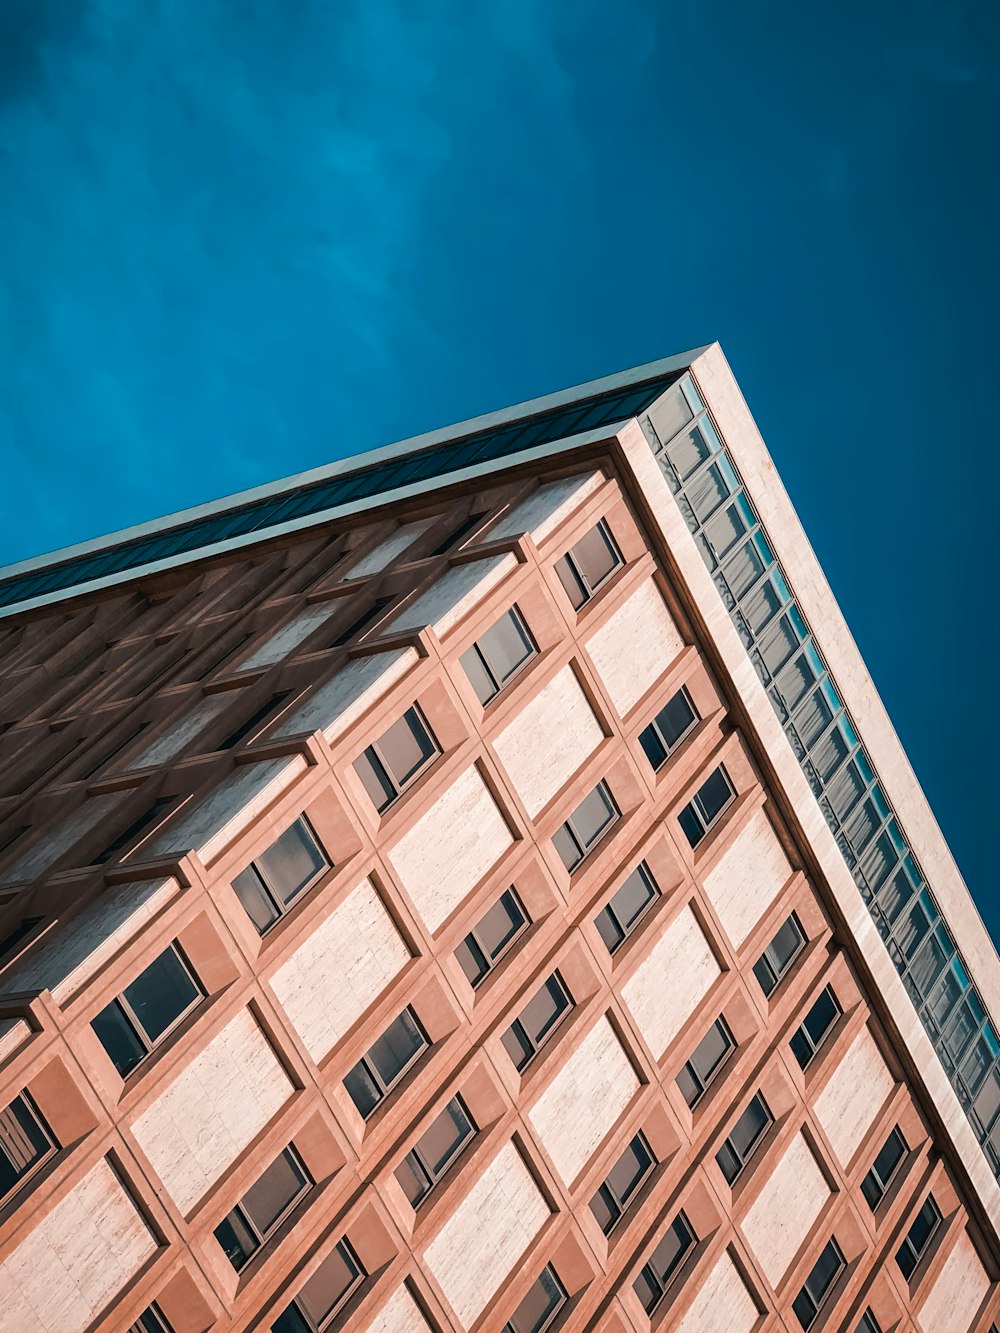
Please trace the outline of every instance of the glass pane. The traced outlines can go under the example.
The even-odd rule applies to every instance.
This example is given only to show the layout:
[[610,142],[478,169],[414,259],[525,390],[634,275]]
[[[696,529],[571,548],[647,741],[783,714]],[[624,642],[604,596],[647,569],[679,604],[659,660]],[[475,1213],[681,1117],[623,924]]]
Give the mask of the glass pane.
[[705,836],[706,831],[703,823],[692,802],[679,813],[678,820],[680,826],[692,848],[696,848]]
[[266,891],[255,867],[251,865],[234,879],[232,886],[241,904],[257,930],[262,935],[281,915]]
[[369,747],[354,761],[354,768],[364,787],[367,795],[379,812],[385,809],[393,800],[397,794],[397,790],[378,757],[373,747]]
[[640,1135],[632,1139],[625,1151],[612,1168],[605,1183],[616,1198],[624,1207],[653,1165],[652,1153]]
[[169,948],[149,965],[123,992],[124,997],[142,1026],[151,1043],[155,1043],[199,997],[200,992],[173,949]]
[[661,443],[667,443],[692,417],[692,411],[683,394],[679,385],[676,385],[650,408],[650,420]]
[[618,923],[610,909],[606,906],[595,919],[595,923],[602,940],[609,952],[613,954],[626,937],[624,931]]
[[704,471],[691,483],[686,492],[687,498],[699,522],[703,523],[730,494],[730,488],[718,464],[715,463]]
[[803,935],[797,919],[791,915],[779,929],[767,949],[767,955],[774,969],[776,976],[780,978],[791,964],[803,946]]
[[361,1274],[358,1264],[341,1241],[299,1292],[298,1301],[307,1316],[318,1325],[332,1313],[352,1288]]
[[695,1049],[690,1061],[702,1082],[706,1085],[733,1048],[733,1042],[728,1030],[721,1022],[717,1021]]
[[480,945],[491,960],[497,958],[514,938],[526,923],[526,915],[512,892],[506,890],[497,902],[483,917],[475,928],[475,934]]
[[287,905],[329,862],[303,821],[299,818],[257,859],[257,864],[265,881],[280,902]]
[[550,1266],[546,1266],[515,1311],[509,1322],[512,1333],[541,1333],[550,1323],[554,1315],[566,1301],[566,1294]]
[[[741,603],[741,608],[747,622],[754,634],[758,635],[765,625],[769,623],[780,610],[783,603],[778,591],[774,585],[773,580],[769,578],[752,591]],[[759,566],[758,573],[764,568],[754,549],[754,555]],[[727,566],[727,577],[732,567]],[[732,578],[729,584],[732,588]]]
[[580,862],[583,858],[583,854],[567,823],[563,824],[553,835],[553,844],[567,871],[572,871]]
[[497,682],[493,679],[484,662],[477,646],[473,644],[460,658],[460,663],[475,691],[480,703],[484,706],[492,700],[499,691]]
[[589,593],[584,586],[568,556],[564,556],[556,562],[555,571],[574,609],[580,609],[588,599]]
[[710,825],[726,806],[734,794],[725,770],[719,767],[698,790],[696,798],[706,825]]
[[[753,540],[748,540],[740,546],[738,550],[729,557],[723,571],[727,582],[734,597],[741,602],[764,572],[766,567]],[[756,617],[762,625],[766,623],[768,618],[765,613],[765,604],[761,603],[756,609]]]
[[22,1096],[17,1096],[0,1115],[0,1198],[4,1198],[38,1161],[46,1155],[52,1145],[47,1135]]
[[516,613],[512,609],[483,635],[479,642],[479,647],[495,678],[502,686],[533,654],[534,648]]
[[690,1108],[694,1107],[704,1091],[703,1084],[694,1077],[689,1067],[685,1065],[678,1075],[676,1081],[684,1099]]
[[672,1224],[650,1257],[648,1264],[664,1287],[679,1266],[685,1254],[693,1242],[693,1236],[684,1218],[680,1215]]
[[246,1264],[259,1246],[259,1241],[235,1208],[214,1231],[215,1236],[234,1269],[240,1271]]
[[659,895],[659,891],[643,862],[631,873],[612,897],[610,904],[616,917],[626,931]]
[[666,760],[668,753],[654,725],[649,725],[640,733],[639,740],[647,759],[654,770],[658,769]]
[[474,987],[478,985],[490,971],[492,965],[483,953],[472,933],[456,946],[455,955],[469,983]]
[[457,1098],[453,1098],[423,1134],[417,1145],[421,1159],[434,1179],[439,1177],[460,1147],[473,1132],[473,1126],[462,1104]]
[[415,1208],[426,1195],[432,1183],[414,1152],[410,1152],[396,1169],[394,1175],[410,1205]]
[[365,1061],[361,1059],[344,1077],[344,1085],[361,1116],[366,1119],[371,1115],[383,1099],[385,1094],[374,1078]]
[[730,1138],[734,1148],[745,1161],[753,1145],[771,1122],[771,1116],[763,1099],[758,1093],[742,1114],[734,1127]]
[[397,786],[401,787],[413,777],[436,751],[425,726],[415,710],[411,708],[383,734],[378,743],[378,750],[384,765]]
[[526,1067],[535,1053],[535,1049],[519,1021],[515,1021],[503,1034],[501,1040],[504,1047],[516,1070],[521,1071]]
[[600,1228],[605,1235],[609,1234],[622,1214],[619,1204],[603,1184],[591,1200],[589,1206]]
[[711,455],[710,446],[699,426],[695,426],[675,439],[667,450],[668,456],[682,481],[703,462]]
[[148,1051],[117,1001],[113,1001],[92,1020],[92,1027],[119,1073],[123,1078],[141,1062]]
[[713,517],[705,528],[705,534],[717,556],[721,558],[747,530],[747,525],[738,505],[734,503],[727,506],[725,510]]
[[795,725],[807,749],[811,751],[819,737],[832,720],[832,713],[821,691],[816,690],[802,703],[795,716]]
[[901,1135],[898,1130],[894,1130],[876,1157],[872,1168],[883,1185],[888,1184],[901,1161],[905,1153],[905,1146]]
[[373,1044],[368,1053],[368,1057],[384,1087],[388,1089],[401,1075],[416,1056],[427,1044],[410,1011],[406,1009]]
[[572,557],[583,580],[590,591],[595,590],[613,571],[621,562],[618,553],[611,540],[610,535],[604,523],[600,522],[580,539],[572,549]]
[[519,1019],[530,1038],[538,1046],[561,1015],[569,1009],[570,1001],[558,977],[553,974],[528,1002],[519,1015]]
[[843,1261],[836,1246],[831,1241],[824,1249],[806,1281],[806,1286],[818,1306],[823,1298],[833,1284],[843,1265]]
[[241,1199],[240,1206],[259,1233],[266,1237],[305,1187],[307,1178],[299,1163],[289,1151],[285,1149]]
[[811,1039],[814,1046],[818,1046],[824,1036],[839,1016],[840,1010],[832,991],[828,987],[818,998],[804,1019],[803,1025]]
[[672,750],[686,734],[697,719],[697,715],[685,691],[681,690],[677,692],[662,710],[656,715],[655,723],[668,750]]
[[570,818],[575,833],[583,848],[588,849],[595,843],[602,833],[617,817],[617,811],[603,783],[599,783],[574,811]]

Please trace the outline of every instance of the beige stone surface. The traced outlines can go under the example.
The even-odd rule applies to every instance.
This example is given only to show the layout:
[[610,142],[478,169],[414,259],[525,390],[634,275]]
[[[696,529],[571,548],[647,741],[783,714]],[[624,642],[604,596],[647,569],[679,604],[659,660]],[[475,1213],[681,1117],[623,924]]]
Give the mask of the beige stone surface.
[[792,869],[764,811],[757,811],[747,823],[704,879],[704,889],[734,947],[738,950],[789,879]]
[[922,1333],[968,1333],[975,1317],[990,1288],[990,1280],[967,1233],[962,1231],[918,1312],[917,1323]]
[[228,691],[206,696],[181,716],[171,720],[166,730],[152,739],[149,744],[134,754],[124,766],[127,771],[162,764],[179,754],[226,709],[232,707],[233,697]]
[[495,540],[530,533],[536,543],[540,543],[591,494],[602,484],[604,477],[599,471],[562,479],[543,485],[517,504],[489,530],[489,540]]
[[750,1333],[759,1318],[758,1310],[733,1260],[727,1250],[721,1256],[701,1286],[691,1306],[677,1327],[677,1333]]
[[449,567],[432,585],[421,593],[386,625],[386,632],[394,633],[431,627],[442,637],[482,601],[503,578],[517,568],[517,560],[513,554],[494,556]]
[[865,1027],[859,1033],[840,1061],[828,1082],[816,1100],[814,1110],[841,1165],[847,1167],[866,1133],[894,1089],[894,1080],[879,1052],[869,1029]]
[[[493,747],[530,817],[534,818],[580,768],[601,742],[604,734],[570,665],[566,665],[535,695],[529,699],[513,720],[494,738]],[[545,745],[538,744],[541,737],[545,737]]]
[[269,666],[282,660],[293,652],[314,630],[331,617],[332,610],[331,603],[323,602],[305,608],[280,627],[246,658],[239,663],[238,670],[243,671]]
[[772,1287],[778,1285],[830,1197],[830,1188],[807,1142],[800,1131],[791,1141],[774,1167],[743,1220],[742,1230]]
[[427,518],[401,525],[388,534],[386,538],[349,569],[344,578],[355,579],[382,571],[423,534],[434,520]]
[[587,642],[586,647],[595,668],[620,716],[624,716],[670,667],[684,647],[684,642],[654,582],[650,579],[642,583]]
[[[0,873],[0,884],[29,880],[44,873],[71,847],[94,828],[111,817],[123,799],[122,793],[116,793],[89,797],[65,819],[51,823],[42,837],[31,844]],[[112,841],[114,834],[109,832],[108,841]]]
[[314,929],[270,979],[271,989],[311,1056],[319,1062],[390,985],[411,956],[370,880],[366,878]]
[[691,909],[686,907],[672,923],[634,973],[621,988],[622,999],[655,1058],[661,1057],[690,1015],[694,1012],[720,973],[721,969]]
[[277,738],[321,730],[329,742],[336,740],[397,682],[419,658],[415,648],[405,648],[351,659],[284,719],[273,731]]
[[363,1333],[428,1333],[429,1327],[408,1289],[401,1285],[384,1304],[371,1322],[366,1325]]

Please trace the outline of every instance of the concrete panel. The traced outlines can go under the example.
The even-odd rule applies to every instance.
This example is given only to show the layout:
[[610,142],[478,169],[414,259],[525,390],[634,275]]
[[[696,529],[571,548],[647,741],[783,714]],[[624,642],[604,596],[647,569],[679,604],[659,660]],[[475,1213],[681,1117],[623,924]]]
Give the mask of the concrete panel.
[[[572,669],[567,664],[534,697],[529,699],[515,718],[493,741],[494,749],[530,816],[534,818],[586,761],[603,739],[602,730]],[[538,743],[540,737],[546,737],[544,746]]]
[[769,1282],[776,1288],[830,1197],[830,1189],[805,1138],[800,1132],[792,1140],[770,1174],[743,1221],[742,1230]]
[[272,665],[286,658],[312,633],[333,614],[334,604],[326,602],[309,606],[294,616],[266,639],[246,658],[239,663],[238,670],[244,671]]
[[132,756],[124,767],[125,771],[162,764],[180,754],[196,738],[226,709],[232,707],[233,697],[228,691],[205,697],[183,715],[170,721],[167,730],[153,739],[149,744]]
[[157,1244],[133,1201],[108,1162],[102,1158],[0,1264],[0,1325],[11,1333],[83,1333],[155,1252]]
[[792,869],[764,811],[758,811],[748,821],[704,880],[704,889],[734,947],[738,950],[789,879]]
[[655,1058],[660,1058],[722,972],[707,940],[690,908],[685,908],[671,924],[646,958],[620,989],[623,1001]]
[[186,1214],[281,1108],[293,1092],[291,1081],[250,1012],[244,1009],[166,1086],[161,1094],[131,1125],[133,1135],[181,1212]]
[[31,845],[0,874],[0,884],[30,880],[43,874],[77,842],[101,823],[108,821],[123,798],[119,792],[89,797],[65,819],[50,820],[43,836]]
[[652,579],[640,585],[586,644],[587,651],[618,713],[624,716],[670,667],[684,647],[684,641]]
[[894,1089],[894,1080],[879,1051],[868,1027],[862,1029],[837,1066],[830,1080],[816,1099],[814,1110],[841,1165],[846,1167],[853,1157],[866,1133]]
[[538,545],[591,494],[604,482],[604,476],[598,472],[565,478],[542,486],[518,503],[489,530],[488,540],[515,537],[529,532]]
[[968,1333],[975,1317],[990,1288],[990,1280],[967,1233],[962,1232],[947,1259],[918,1313],[917,1323],[923,1333]]
[[431,627],[442,637],[488,595],[503,578],[518,567],[514,554],[505,554],[450,567],[429,587],[387,624],[385,632],[394,633]]
[[400,1286],[393,1294],[370,1323],[365,1326],[364,1333],[429,1333],[430,1328],[406,1286]]
[[527,1117],[564,1182],[570,1186],[626,1108],[639,1087],[639,1079],[607,1018],[602,1016],[528,1112]]
[[435,519],[427,518],[399,526],[371,551],[360,559],[345,575],[345,579],[351,580],[367,576],[382,571],[395,561],[414,542],[423,534]]
[[724,1251],[699,1290],[690,1308],[678,1326],[677,1333],[745,1333],[750,1333],[759,1318],[759,1312],[737,1268],[728,1252]]
[[387,854],[389,860],[429,930],[434,933],[510,846],[514,838],[476,767],[467,769]]
[[390,985],[411,957],[372,883],[365,878],[305,940],[271,978],[270,987],[311,1056],[319,1062]]
[[424,1252],[424,1260],[465,1329],[483,1312],[543,1226],[551,1212],[514,1144],[509,1141],[486,1167],[470,1191]]
[[405,674],[418,661],[418,654],[413,647],[351,659],[275,728],[274,736],[283,737],[321,730],[330,743],[338,738]]

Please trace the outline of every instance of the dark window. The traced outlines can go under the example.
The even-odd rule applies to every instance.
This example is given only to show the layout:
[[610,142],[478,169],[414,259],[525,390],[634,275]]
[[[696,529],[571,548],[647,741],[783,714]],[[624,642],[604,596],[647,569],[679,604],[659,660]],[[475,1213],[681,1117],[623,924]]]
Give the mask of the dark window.
[[640,1132],[631,1141],[623,1154],[614,1165],[590,1203],[591,1211],[605,1235],[609,1235],[618,1223],[642,1184],[649,1176],[656,1164],[656,1159],[644,1136]]
[[438,747],[429,729],[416,707],[410,707],[378,740],[368,747],[353,764],[369,796],[379,812],[384,811],[417,776],[438,752]]
[[158,1306],[154,1303],[145,1309],[128,1329],[126,1333],[173,1333],[172,1327],[164,1317]]
[[484,706],[497,696],[505,686],[538,651],[516,608],[511,608],[492,626],[461,656],[460,661],[480,701]]
[[929,1195],[920,1211],[917,1215],[896,1255],[896,1261],[904,1277],[909,1280],[929,1245],[942,1220],[941,1214],[932,1195]]
[[5,1199],[49,1157],[55,1152],[57,1145],[27,1095],[21,1092],[0,1114],[0,1200]]
[[722,813],[736,796],[725,768],[720,765],[701,786],[690,803],[680,812],[679,822],[692,848],[697,847]]
[[503,1045],[518,1071],[523,1071],[549,1039],[559,1024],[575,1005],[558,972],[554,972],[526,1005],[502,1038]]
[[624,562],[605,521],[601,520],[581,538],[572,549],[556,563],[555,570],[574,608],[579,610],[619,566]]
[[502,894],[455,950],[456,956],[471,986],[477,987],[497,964],[529,924],[529,918],[512,888]]
[[660,890],[647,866],[643,860],[627,878],[595,919],[596,926],[610,954],[614,954],[627,937],[631,934],[654,901],[660,897]]
[[843,1011],[831,987],[827,986],[814,1003],[806,1015],[801,1025],[793,1035],[790,1042],[790,1046],[801,1069],[806,1070]]
[[860,1322],[857,1327],[856,1333],[882,1333],[882,1330],[870,1308],[864,1312]]
[[454,1096],[395,1170],[395,1176],[412,1207],[418,1208],[454,1162],[463,1148],[476,1134],[477,1128],[460,1097]]
[[847,1265],[835,1240],[831,1238],[807,1278],[802,1288],[793,1302],[793,1310],[804,1330],[811,1328],[837,1279]]
[[709,1030],[678,1075],[677,1083],[689,1107],[693,1109],[722,1069],[737,1046],[723,1018],[720,1016]]
[[42,921],[42,916],[25,918],[2,939],[0,939],[0,961],[16,951],[19,946],[31,935]]
[[215,1230],[214,1234],[236,1271],[241,1271],[264,1242],[273,1234],[295,1205],[311,1187],[312,1180],[290,1146],[280,1154]]
[[906,1156],[907,1148],[906,1143],[897,1125],[893,1130],[877,1155],[871,1168],[861,1183],[861,1191],[873,1213],[883,1199],[894,1176]]
[[152,826],[168,808],[174,804],[174,797],[165,797],[159,799],[123,831],[118,837],[92,860],[95,865],[103,864],[110,860],[123,848],[137,841],[140,835]]
[[730,1186],[734,1183],[759,1146],[767,1130],[773,1123],[773,1116],[762,1094],[758,1092],[741,1115],[716,1156],[716,1160]]
[[395,599],[391,596],[384,596],[376,599],[372,605],[361,615],[354,620],[332,640],[329,647],[337,647],[344,646],[358,636],[362,631],[376,620],[384,609]]
[[777,932],[753,968],[754,973],[766,997],[770,997],[804,946],[805,936],[796,916],[791,914]]
[[305,820],[301,817],[292,824],[262,854],[233,880],[233,889],[257,930],[262,935],[287,912],[293,900],[321,874],[330,867],[330,863]]
[[170,946],[92,1020],[92,1027],[122,1077],[126,1077],[177,1025],[205,996],[181,957],[175,942]]
[[408,1005],[395,1019],[344,1078],[344,1085],[362,1116],[367,1119],[397,1083],[429,1043],[412,1010]]
[[700,719],[686,689],[681,688],[640,734],[639,741],[653,769],[659,769],[669,756],[689,733]]
[[696,1237],[685,1216],[682,1212],[673,1222],[651,1255],[634,1284],[634,1288],[647,1314],[651,1314],[662,1299],[686,1256],[696,1243]]
[[272,1325],[273,1333],[316,1333],[324,1328],[364,1280],[366,1273],[348,1241],[343,1238],[301,1289],[296,1299]]
[[504,1327],[504,1333],[542,1333],[551,1326],[558,1313],[568,1303],[568,1295],[550,1263],[543,1270]]
[[261,728],[261,724],[290,696],[291,691],[282,691],[271,695],[249,718],[222,741],[217,748],[221,750],[233,748],[246,738]]
[[444,538],[441,543],[430,552],[431,556],[441,556],[456,545],[459,541],[470,533],[482,520],[486,516],[484,512],[478,512],[470,515]]
[[601,780],[575,809],[564,824],[553,834],[553,843],[567,870],[572,871],[580,864],[607,831],[619,818],[619,811],[605,782]]

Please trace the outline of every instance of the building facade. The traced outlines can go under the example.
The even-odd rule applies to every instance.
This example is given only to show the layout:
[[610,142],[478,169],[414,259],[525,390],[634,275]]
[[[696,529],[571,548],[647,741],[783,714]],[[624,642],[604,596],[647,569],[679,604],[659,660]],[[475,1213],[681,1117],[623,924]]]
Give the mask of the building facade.
[[720,351],[715,344],[0,573],[0,1328],[20,1332],[370,1329],[379,1333],[566,1329],[990,1333],[1000,1319],[1000,966]]

